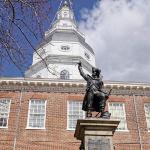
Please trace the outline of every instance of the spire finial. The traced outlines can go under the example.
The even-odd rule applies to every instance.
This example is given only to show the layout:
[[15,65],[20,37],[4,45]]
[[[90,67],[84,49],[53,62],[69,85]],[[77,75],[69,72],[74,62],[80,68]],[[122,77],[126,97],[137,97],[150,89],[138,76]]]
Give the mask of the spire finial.
[[69,0],[65,0],[63,6],[69,7],[70,5],[68,1]]

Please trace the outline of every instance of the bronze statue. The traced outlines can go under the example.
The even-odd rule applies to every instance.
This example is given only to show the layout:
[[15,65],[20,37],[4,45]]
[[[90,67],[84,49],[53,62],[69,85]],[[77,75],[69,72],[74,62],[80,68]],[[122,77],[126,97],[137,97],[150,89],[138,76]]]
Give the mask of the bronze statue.
[[[94,111],[98,112],[98,114],[101,113],[100,117],[103,118],[110,118],[110,114],[111,115],[108,111],[105,111],[106,102],[109,97],[111,91],[108,93],[104,92],[103,87],[104,89],[104,86],[101,75],[100,76],[101,70],[97,68],[92,67],[92,76],[88,75],[90,74],[85,74],[82,69],[82,65],[80,61],[78,64],[78,68],[81,76],[87,81],[87,85],[86,92],[83,103],[82,110],[86,111],[87,112],[86,117],[92,117],[92,112]],[[99,115],[95,115],[97,116]]]

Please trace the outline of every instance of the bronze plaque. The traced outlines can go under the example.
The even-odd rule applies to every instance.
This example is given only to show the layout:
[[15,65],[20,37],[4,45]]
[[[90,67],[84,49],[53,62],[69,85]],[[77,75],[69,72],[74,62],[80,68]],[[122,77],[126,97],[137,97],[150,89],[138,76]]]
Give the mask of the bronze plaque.
[[88,150],[110,150],[111,148],[110,143],[110,139],[106,138],[103,138],[99,139],[88,139]]

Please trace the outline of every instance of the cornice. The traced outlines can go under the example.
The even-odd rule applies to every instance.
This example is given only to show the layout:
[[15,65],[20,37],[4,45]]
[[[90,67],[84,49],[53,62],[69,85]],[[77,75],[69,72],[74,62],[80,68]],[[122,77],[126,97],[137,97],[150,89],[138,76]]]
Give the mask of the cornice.
[[[26,91],[43,92],[52,92],[71,93],[78,93],[80,94],[85,93],[86,83],[84,80],[68,80],[48,79],[43,79],[25,78],[0,78],[0,91],[18,91],[22,90]],[[150,83],[144,83],[126,82],[104,81],[105,89],[107,91],[111,89],[112,89],[112,95],[133,95],[133,94],[137,95],[146,96],[150,96]]]
[[[49,31],[47,31],[44,41],[41,43],[40,44],[37,48],[38,49],[42,47],[48,43],[56,40],[52,40],[52,35],[53,37],[55,33],[63,33],[61,34],[66,33],[76,35],[76,37],[79,43],[87,49],[94,55],[95,55],[95,54],[91,46],[87,43],[86,43],[85,39],[84,34],[81,33],[77,30],[71,29],[53,29]],[[70,42],[69,38],[67,41],[68,42]],[[78,42],[76,41],[75,41],[74,42]],[[58,39],[57,41],[59,41]],[[74,41],[70,41],[72,42]]]
[[[62,55],[61,55],[49,55],[43,59],[45,60],[47,65],[52,64],[62,64],[75,65],[79,62],[79,59],[82,63],[84,68],[89,72],[91,72],[93,66],[87,61],[81,57],[79,56]],[[38,62],[31,66],[30,69],[27,70],[25,74],[26,77],[29,77],[36,73],[45,68],[45,65],[42,60]]]

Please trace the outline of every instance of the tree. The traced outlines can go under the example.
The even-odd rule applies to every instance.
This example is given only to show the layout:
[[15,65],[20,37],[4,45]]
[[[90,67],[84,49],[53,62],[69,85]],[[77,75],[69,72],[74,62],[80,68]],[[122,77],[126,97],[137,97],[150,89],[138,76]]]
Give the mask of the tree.
[[[26,68],[27,68],[29,64],[28,59],[31,58],[31,55],[34,50],[41,58],[44,61],[42,57],[38,54],[34,46],[42,39],[44,31],[45,26],[50,23],[51,19],[50,15],[51,7],[51,1],[53,0],[1,0],[0,3],[0,63],[1,65],[4,60],[10,61],[23,73]],[[46,64],[46,61],[45,64],[48,70],[49,69]],[[2,68],[0,68],[0,71],[2,71]],[[30,50],[32,49],[33,51]]]

